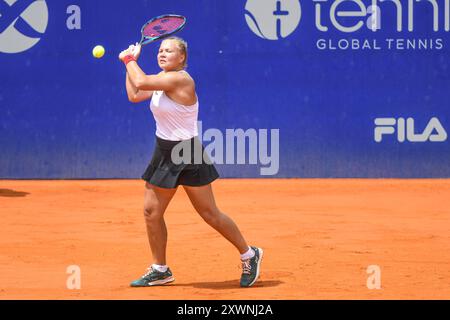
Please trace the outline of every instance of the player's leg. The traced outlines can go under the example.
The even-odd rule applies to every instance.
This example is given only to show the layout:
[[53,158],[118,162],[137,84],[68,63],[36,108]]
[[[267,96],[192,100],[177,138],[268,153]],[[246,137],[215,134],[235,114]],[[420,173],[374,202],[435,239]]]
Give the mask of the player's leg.
[[195,209],[206,222],[215,229],[234,245],[240,251],[243,270],[240,283],[244,287],[252,286],[259,277],[261,260],[264,251],[260,248],[254,247],[249,247],[237,226],[233,221],[233,220],[219,210],[215,202],[211,184],[198,187],[183,186],[190,199]]
[[207,223],[221,234],[237,248],[241,254],[245,253],[249,248],[245,240],[237,226],[233,221],[233,220],[219,210],[215,201],[212,189],[211,184],[199,187],[183,186],[191,202],[196,210],[204,220]]
[[160,265],[165,265],[166,263],[167,229],[164,219],[164,213],[176,191],[176,188],[172,189],[166,189],[157,187],[147,182],[145,186],[144,205],[144,214],[146,225],[148,238],[153,257],[153,263]]
[[131,283],[131,286],[135,287],[161,285],[170,282],[174,280],[173,276],[170,270],[166,265],[167,228],[164,219],[164,213],[167,207],[176,191],[176,188],[172,189],[168,189],[160,188],[146,182],[145,188],[144,203],[144,214],[146,225],[148,238],[153,258],[153,264],[141,278],[136,280]]

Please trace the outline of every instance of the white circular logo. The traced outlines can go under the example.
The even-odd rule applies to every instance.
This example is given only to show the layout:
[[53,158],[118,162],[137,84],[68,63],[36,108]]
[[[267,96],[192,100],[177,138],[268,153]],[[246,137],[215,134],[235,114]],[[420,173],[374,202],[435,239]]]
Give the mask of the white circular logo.
[[37,44],[45,31],[48,23],[48,9],[45,0],[0,0],[0,52],[7,53],[17,53],[25,51]]
[[264,39],[273,40],[278,40],[286,37],[296,29],[301,19],[301,6],[299,0],[247,0],[245,8],[245,18],[249,27],[255,34]]

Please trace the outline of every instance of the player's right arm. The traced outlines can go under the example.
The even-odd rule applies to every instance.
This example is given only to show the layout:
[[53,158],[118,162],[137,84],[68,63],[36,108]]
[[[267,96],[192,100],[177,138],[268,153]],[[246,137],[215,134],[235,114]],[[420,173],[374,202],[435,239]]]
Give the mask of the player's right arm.
[[[128,72],[126,74],[126,89],[128,98],[130,102],[134,103],[138,103],[143,101],[148,100],[152,97],[153,91],[151,90],[139,90],[136,86],[132,81]],[[135,45],[130,45],[128,49],[122,51],[119,55],[119,59],[122,60],[124,56],[131,53],[137,58],[139,57],[141,47],[135,48]]]
[[126,74],[126,89],[129,101],[134,103],[138,103],[143,101],[148,100],[152,97],[153,91],[145,90],[139,90],[130,80],[128,72]]

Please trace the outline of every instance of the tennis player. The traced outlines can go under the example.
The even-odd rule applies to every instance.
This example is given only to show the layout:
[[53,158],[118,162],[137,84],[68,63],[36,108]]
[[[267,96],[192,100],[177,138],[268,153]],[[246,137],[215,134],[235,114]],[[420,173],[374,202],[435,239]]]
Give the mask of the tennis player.
[[[178,186],[182,185],[195,209],[205,221],[235,246],[239,252],[242,263],[242,272],[240,283],[241,287],[251,287],[259,277],[263,249],[248,245],[237,226],[232,219],[220,211],[215,202],[211,184],[219,175],[211,161],[203,156],[203,147],[198,137],[197,121],[199,104],[193,78],[185,71],[188,55],[186,42],[177,36],[162,40],[157,57],[157,62],[162,71],[155,75],[146,75],[137,63],[142,47],[136,44],[121,52],[119,58],[126,66],[126,89],[129,100],[134,103],[151,99],[150,107],[156,123],[156,141],[152,159],[141,178],[145,181],[144,213],[149,241],[154,262],[141,277],[131,283],[131,287],[162,285],[174,281],[173,275],[166,262],[167,229],[164,219],[164,213]],[[173,161],[172,150],[178,143],[191,144],[190,163]],[[201,161],[195,161],[195,150],[201,150]]]

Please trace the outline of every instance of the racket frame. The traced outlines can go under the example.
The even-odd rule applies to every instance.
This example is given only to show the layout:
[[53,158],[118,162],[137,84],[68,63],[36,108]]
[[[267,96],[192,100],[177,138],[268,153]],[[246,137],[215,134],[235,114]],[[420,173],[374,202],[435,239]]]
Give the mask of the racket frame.
[[[153,18],[145,23],[142,27],[141,30],[141,35],[142,35],[141,39],[139,43],[142,46],[146,45],[155,41],[166,38],[182,30],[184,27],[186,23],[186,17],[180,15],[172,14],[165,14]],[[182,24],[176,29],[173,31],[166,34],[160,35],[153,37],[149,37],[144,35],[144,31],[146,26],[154,21],[158,19],[166,18],[170,18],[171,17],[181,18],[184,20]]]

